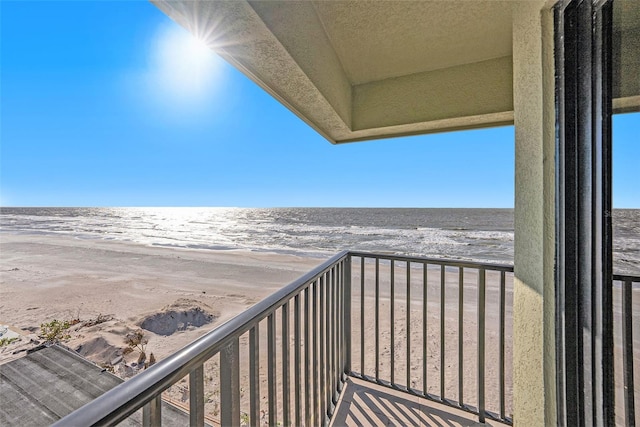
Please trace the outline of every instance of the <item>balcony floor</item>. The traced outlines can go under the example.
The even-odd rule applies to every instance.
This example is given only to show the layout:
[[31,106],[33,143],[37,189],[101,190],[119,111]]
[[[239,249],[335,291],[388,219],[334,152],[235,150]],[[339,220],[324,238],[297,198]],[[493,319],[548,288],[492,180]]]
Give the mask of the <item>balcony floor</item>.
[[422,398],[364,381],[357,378],[349,377],[331,423],[333,427],[344,426],[464,426],[508,426],[505,424],[491,420],[487,420],[486,424],[480,424],[476,416],[468,412]]

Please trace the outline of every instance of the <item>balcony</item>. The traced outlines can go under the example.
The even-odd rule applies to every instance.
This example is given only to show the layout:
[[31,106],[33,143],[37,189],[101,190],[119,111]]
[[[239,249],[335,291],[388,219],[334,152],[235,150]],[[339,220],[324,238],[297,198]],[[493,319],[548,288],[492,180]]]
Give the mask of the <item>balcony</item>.
[[[162,425],[162,402],[171,401],[166,391],[175,386],[184,391],[184,409],[189,413],[190,425],[352,425],[389,424],[438,425],[511,424],[512,378],[512,308],[513,270],[511,266],[344,251],[272,295],[151,368],[116,387],[53,425],[114,425],[141,410],[144,425]],[[620,423],[634,421],[632,288],[640,282],[640,277],[614,275],[614,296],[621,319],[617,319],[615,331],[618,381],[616,414]]]

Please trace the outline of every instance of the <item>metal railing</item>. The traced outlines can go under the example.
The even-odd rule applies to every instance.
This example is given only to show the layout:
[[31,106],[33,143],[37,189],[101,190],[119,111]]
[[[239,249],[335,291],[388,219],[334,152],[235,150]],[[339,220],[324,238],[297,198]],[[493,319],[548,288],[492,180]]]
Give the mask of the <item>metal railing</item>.
[[[247,424],[254,426],[262,425],[266,421],[270,425],[312,425],[326,424],[334,409],[346,378],[345,362],[347,358],[345,326],[348,331],[348,295],[349,259],[348,252],[342,252],[277,292],[145,371],[123,383],[58,421],[54,426],[71,426],[116,425],[143,407],[143,426],[158,426],[162,424],[162,393],[188,375],[189,409],[190,426],[203,426],[205,421],[205,390],[204,363],[219,354],[219,420],[214,420],[224,426]],[[240,382],[241,336],[248,334],[248,345],[242,345],[243,350],[248,350],[248,412],[241,413],[241,387]],[[260,360],[265,360],[259,346],[261,341],[266,341],[266,393],[261,392],[262,373]],[[266,323],[266,339],[261,335],[261,325]],[[266,408],[261,410],[262,400],[266,400]],[[292,395],[291,380],[294,386]]]
[[[640,314],[633,311],[633,290],[634,284],[640,288],[640,276],[634,276],[613,274],[614,287],[614,298],[619,285],[620,295],[614,305],[620,304],[620,319],[614,319],[614,337],[620,336],[621,341],[620,346],[622,354],[620,366],[622,375],[622,408],[616,408],[616,414],[624,414],[616,421],[621,422],[628,427],[637,425],[635,409],[634,364],[634,340],[633,323]],[[637,316],[634,320],[634,314]],[[616,382],[620,385],[618,379]]]
[[[342,252],[300,278],[174,354],[62,419],[54,425],[115,425],[143,407],[143,425],[154,426],[162,424],[162,393],[188,375],[189,424],[202,427],[205,423],[225,425],[328,425],[347,377],[353,376],[476,414],[481,423],[488,418],[511,424],[511,352],[513,266],[356,252]],[[638,277],[614,275],[613,280],[621,283],[625,424],[634,425],[632,304],[632,285],[640,281]],[[217,357],[219,361],[217,392],[219,400],[219,419],[205,418],[206,380],[215,385],[204,364]]]
[[[507,359],[511,360],[511,319],[513,272],[513,266],[469,262],[351,252],[353,293],[357,295],[352,316],[360,318],[351,332],[352,340],[359,340],[359,346],[354,346],[353,351],[359,353],[359,371],[352,371],[350,375],[426,398],[476,414],[481,423],[490,418],[510,424],[511,384],[510,369],[506,369]],[[369,326],[365,320],[365,312],[372,314],[376,322]],[[487,409],[487,387],[491,392],[491,411]],[[491,379],[484,375],[489,361],[492,371]],[[496,356],[488,361],[486,355],[489,353]],[[487,312],[488,304],[495,309]],[[465,368],[472,367],[472,375]],[[488,290],[491,298],[487,300]]]
[[[143,425],[161,425],[162,392],[188,376],[190,425],[203,426],[205,421],[205,363],[219,353],[219,421],[220,425],[260,424],[281,425],[327,425],[348,374],[371,380],[364,372],[366,336],[364,322],[366,272],[375,265],[374,285],[375,299],[375,339],[375,381],[476,413],[481,421],[487,416],[510,422],[505,415],[505,293],[512,267],[353,252],[342,252],[294,282],[147,370],[108,392],[61,420],[54,425],[115,425],[143,407]],[[459,368],[457,376],[458,392],[455,403],[445,391],[445,375],[440,375],[440,397],[427,392],[427,350],[431,342],[440,345],[440,371],[445,372],[445,289],[455,289],[459,299],[457,318],[459,333],[458,351]],[[487,274],[498,273],[499,320],[499,416],[485,411],[485,315]],[[465,350],[462,327],[469,319],[465,318],[465,274],[473,276],[477,277],[477,358],[477,405],[475,409],[463,399]],[[395,377],[396,343],[400,336],[395,334],[396,283],[395,274],[402,269],[397,263],[405,263],[405,299],[406,350],[404,354],[406,378],[405,385]],[[440,303],[439,314],[440,340],[427,339],[429,268],[438,268]],[[390,327],[391,369],[387,378],[381,371],[380,334],[386,330],[381,323],[381,307],[390,302],[391,313],[386,329]],[[415,355],[411,351],[415,342],[423,349],[419,365],[423,367],[423,385],[420,391],[411,385]],[[360,318],[360,372],[351,371],[351,359],[359,352],[352,344],[358,328],[351,323],[352,317]],[[248,398],[241,403],[240,364],[243,352],[248,360]],[[411,333],[413,312],[423,313],[422,335],[415,340]],[[265,356],[260,350],[261,328],[266,323],[266,364],[261,362]],[[416,266],[421,266],[423,282],[414,286],[411,277]],[[388,267],[391,275],[387,277],[391,287],[388,292],[380,289],[387,283],[380,273]],[[266,366],[266,393],[261,393],[261,365]],[[458,280],[454,286],[446,280],[453,270]],[[352,271],[352,262],[357,262],[360,271]],[[359,300],[359,310],[352,311],[352,307]],[[248,345],[240,339],[248,333]],[[360,286],[352,288],[352,280],[357,280]],[[488,286],[493,292],[496,288],[491,280]],[[266,400],[266,408],[261,410],[262,400]]]

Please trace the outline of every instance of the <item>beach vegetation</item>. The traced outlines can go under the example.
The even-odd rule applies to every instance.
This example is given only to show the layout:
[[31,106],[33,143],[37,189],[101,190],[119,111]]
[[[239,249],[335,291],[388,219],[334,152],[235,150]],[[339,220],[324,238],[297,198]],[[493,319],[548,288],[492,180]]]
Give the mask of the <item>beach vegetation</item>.
[[9,345],[14,342],[20,340],[20,338],[19,337],[7,338],[6,337],[0,339],[0,347],[6,346]]
[[125,343],[130,351],[126,351],[127,354],[134,350],[138,350],[140,353],[138,360],[138,364],[142,362],[146,359],[146,355],[145,350],[148,343],[148,339],[144,337],[144,333],[142,329],[138,329],[126,335],[125,339]]
[[59,321],[55,319],[51,321],[40,324],[40,332],[39,336],[43,339],[48,343],[55,343],[64,340],[69,339],[68,329],[71,327],[71,323],[68,321]]
[[113,320],[113,316],[109,315],[104,315],[100,314],[96,317],[98,318],[93,318],[88,320],[84,322],[82,326],[87,327],[93,326]]
[[111,364],[107,362],[99,364],[100,367],[106,371],[111,372],[109,373],[115,374],[115,367]]
[[241,426],[246,426],[250,425],[250,419],[249,414],[245,412],[241,412],[240,418],[241,424]]

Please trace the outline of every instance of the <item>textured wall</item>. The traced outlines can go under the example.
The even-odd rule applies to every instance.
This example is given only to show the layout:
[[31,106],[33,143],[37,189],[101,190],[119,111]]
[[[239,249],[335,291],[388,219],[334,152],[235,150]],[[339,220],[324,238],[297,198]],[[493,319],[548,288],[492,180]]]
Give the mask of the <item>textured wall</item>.
[[554,152],[553,51],[553,29],[550,10],[544,8],[545,1],[520,2],[514,9],[513,39],[514,87],[514,116],[516,143],[515,212],[515,226],[514,339],[514,398],[514,424],[529,426],[556,425],[554,306]]
[[513,111],[512,76],[512,58],[508,56],[485,61],[363,84],[354,87],[353,118],[353,130],[398,125]]
[[313,83],[335,110],[347,126],[351,127],[352,94],[351,85],[344,72],[342,65],[331,44],[316,13],[312,2],[287,2],[284,8],[282,2],[268,1],[249,1],[252,7],[301,69]]

